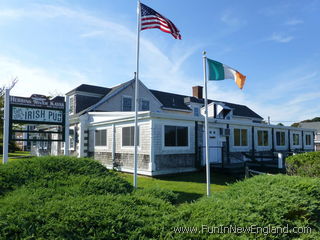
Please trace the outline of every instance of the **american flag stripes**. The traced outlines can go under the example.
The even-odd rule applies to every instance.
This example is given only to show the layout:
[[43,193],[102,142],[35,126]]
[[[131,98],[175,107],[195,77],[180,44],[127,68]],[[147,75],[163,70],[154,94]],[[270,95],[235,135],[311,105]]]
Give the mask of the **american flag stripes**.
[[169,33],[176,39],[181,39],[181,36],[179,31],[177,27],[168,19],[157,12],[151,8],[141,3],[140,2],[141,16],[140,14],[141,20],[141,31],[144,30],[148,29],[157,28],[164,32]]

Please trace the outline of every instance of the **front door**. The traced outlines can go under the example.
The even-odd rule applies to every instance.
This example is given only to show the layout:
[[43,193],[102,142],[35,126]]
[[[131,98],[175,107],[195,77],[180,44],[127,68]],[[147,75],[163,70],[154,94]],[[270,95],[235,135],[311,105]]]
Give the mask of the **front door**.
[[[221,151],[222,147],[220,139],[219,129],[215,128],[209,128],[209,141],[208,139],[209,145],[209,162],[212,163],[221,163]],[[203,141],[204,145],[203,150],[203,162],[205,166],[205,150],[206,152],[205,145],[205,133],[204,131]]]

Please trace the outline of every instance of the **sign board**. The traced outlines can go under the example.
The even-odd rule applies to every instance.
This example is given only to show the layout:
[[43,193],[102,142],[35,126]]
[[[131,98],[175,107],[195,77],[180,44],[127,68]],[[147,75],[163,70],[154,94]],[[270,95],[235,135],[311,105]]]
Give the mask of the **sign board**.
[[65,108],[65,104],[63,99],[62,101],[49,100],[46,96],[33,94],[30,98],[20,97],[14,96],[10,96],[10,104],[15,105],[33,107],[46,108],[46,109],[50,108],[51,109],[59,109],[63,110]]
[[63,123],[63,119],[64,113],[62,110],[44,109],[34,108],[23,107],[13,106],[12,109],[12,120],[18,122],[22,123],[24,122],[28,123],[32,122],[39,123],[57,124],[61,124]]
[[[51,100],[47,96],[33,94],[30,98],[14,96],[10,96],[10,89],[5,89],[4,124],[3,153],[3,163],[8,162],[8,151],[9,141],[46,142],[52,142],[54,141],[65,142],[65,155],[69,155],[69,145],[67,140],[69,139],[69,122],[68,117],[66,114],[66,108],[68,108],[68,96],[66,97],[67,101],[66,103],[63,97],[56,97]],[[26,130],[20,130],[13,129],[13,123],[36,125],[41,125],[40,129],[30,130],[28,126]],[[35,138],[29,139],[29,134],[47,135],[47,139]],[[13,135],[18,132],[27,134],[26,138],[14,138]],[[52,134],[58,134],[61,138],[54,138],[48,137]],[[57,130],[57,125],[59,125],[58,130]]]

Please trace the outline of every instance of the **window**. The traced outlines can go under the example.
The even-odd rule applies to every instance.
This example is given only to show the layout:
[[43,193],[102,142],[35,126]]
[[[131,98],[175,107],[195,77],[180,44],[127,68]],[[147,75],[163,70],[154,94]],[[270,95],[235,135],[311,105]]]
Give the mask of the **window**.
[[125,111],[131,111],[132,109],[132,101],[131,97],[123,97],[122,100],[122,110]]
[[199,116],[199,108],[198,107],[194,107],[194,116]]
[[96,130],[95,133],[95,146],[107,146],[107,130],[105,129],[101,130]]
[[259,130],[257,131],[258,135],[258,146],[267,146],[269,145],[268,138],[268,131],[264,130]]
[[144,100],[142,99],[140,103],[141,103],[140,108],[141,111],[148,111],[149,109],[149,101],[148,100]]
[[75,130],[72,128],[70,128],[69,131],[69,149],[74,149],[75,147]]
[[74,114],[75,112],[74,95],[73,97],[72,95],[69,99],[69,110],[70,108],[69,112],[70,114]]
[[188,127],[174,126],[165,126],[165,146],[170,146],[168,147],[177,146],[188,146]]
[[248,146],[247,135],[247,129],[234,129],[234,146]]
[[285,146],[285,132],[276,132],[276,145],[279,146]]
[[305,144],[310,146],[311,144],[311,135],[310,134],[306,134],[305,137]]
[[300,145],[300,135],[296,133],[293,133],[293,145]]
[[[122,130],[122,146],[134,146],[134,126],[130,127],[123,127]],[[138,134],[137,141],[137,145],[139,145],[139,126],[137,129],[137,136]]]

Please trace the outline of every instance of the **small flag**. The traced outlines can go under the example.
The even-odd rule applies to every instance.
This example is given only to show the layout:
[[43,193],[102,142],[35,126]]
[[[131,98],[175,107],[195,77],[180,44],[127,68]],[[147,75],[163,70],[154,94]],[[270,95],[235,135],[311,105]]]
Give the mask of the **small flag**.
[[216,61],[207,58],[209,73],[209,80],[218,80],[233,79],[236,81],[235,82],[240,89],[242,89],[245,83],[246,77],[236,70],[228,66]]
[[169,33],[176,39],[181,39],[181,36],[179,31],[177,27],[168,19],[157,12],[151,8],[141,3],[140,2],[141,16],[141,30],[145,30],[148,29],[157,28],[164,32]]

